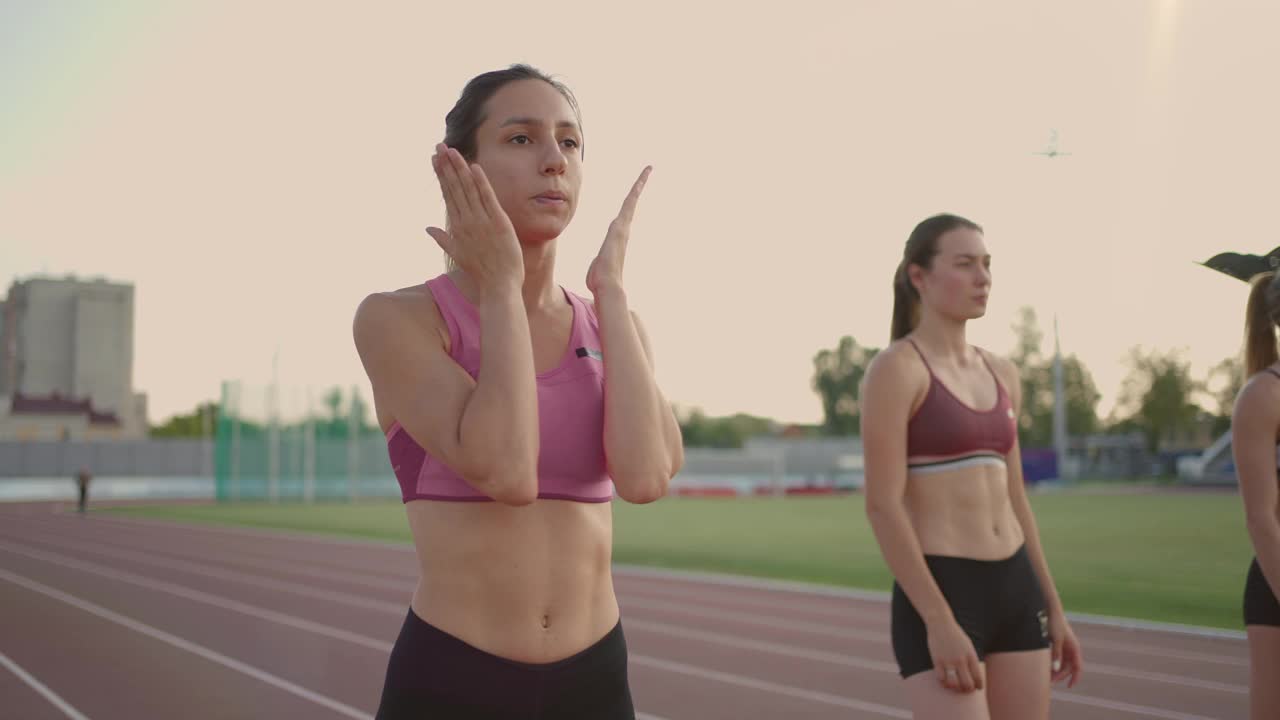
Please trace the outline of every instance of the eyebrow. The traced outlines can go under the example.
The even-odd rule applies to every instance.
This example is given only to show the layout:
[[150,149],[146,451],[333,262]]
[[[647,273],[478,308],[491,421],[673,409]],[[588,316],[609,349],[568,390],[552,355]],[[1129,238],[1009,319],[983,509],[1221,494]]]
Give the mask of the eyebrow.
[[[542,120],[531,117],[510,117],[499,125],[500,128],[516,125],[542,126],[546,125]],[[578,127],[576,123],[562,120],[556,124],[556,128],[568,128],[577,131]]]
[[967,253],[959,253],[956,257],[960,259],[986,259],[992,256],[989,254],[982,255],[980,256],[975,254]]

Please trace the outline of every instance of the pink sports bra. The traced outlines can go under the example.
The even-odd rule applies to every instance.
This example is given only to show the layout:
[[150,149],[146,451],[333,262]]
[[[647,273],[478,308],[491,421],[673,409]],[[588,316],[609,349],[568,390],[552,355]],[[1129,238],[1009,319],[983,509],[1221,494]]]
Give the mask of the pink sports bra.
[[[604,370],[598,319],[592,307],[583,298],[561,288],[574,313],[569,342],[558,366],[536,377],[539,417],[538,498],[587,502],[607,502],[613,498],[613,485],[606,468],[603,438],[604,414]],[[416,500],[492,502],[439,460],[431,456],[396,422],[386,432],[390,460],[405,502]],[[481,366],[479,311],[464,297],[447,273],[425,283],[449,329],[451,358],[475,379]]]

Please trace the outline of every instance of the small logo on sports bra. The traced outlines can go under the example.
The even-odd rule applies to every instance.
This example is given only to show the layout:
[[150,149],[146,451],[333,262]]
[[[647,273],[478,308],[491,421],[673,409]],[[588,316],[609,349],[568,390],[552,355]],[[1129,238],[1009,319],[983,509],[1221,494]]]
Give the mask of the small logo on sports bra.
[[583,358],[590,357],[603,362],[603,356],[601,351],[596,349],[591,349],[584,347],[580,347],[576,349],[576,357]]
[[1039,621],[1041,636],[1045,639],[1049,638],[1048,620],[1046,612],[1042,610],[1037,611],[1037,617]]

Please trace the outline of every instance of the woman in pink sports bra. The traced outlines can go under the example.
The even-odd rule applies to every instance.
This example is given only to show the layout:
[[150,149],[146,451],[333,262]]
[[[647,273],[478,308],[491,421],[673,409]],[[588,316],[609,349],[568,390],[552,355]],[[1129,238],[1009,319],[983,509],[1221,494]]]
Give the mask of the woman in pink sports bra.
[[577,105],[569,89],[533,68],[517,65],[473,77],[446,118],[446,137],[431,160],[448,210],[445,228],[426,229],[449,256],[451,269],[424,284],[366,297],[356,312],[352,333],[370,382],[420,563],[421,576],[390,658],[377,717],[383,719],[427,717],[614,720],[635,718],[627,677],[627,653],[611,574],[612,498],[643,504],[661,498],[684,460],[678,421],[654,380],[652,354],[642,325],[629,307],[621,275],[632,215],[650,170],[646,167],[627,196],[586,276],[590,300],[559,286],[554,275],[558,239],[574,215],[581,190],[583,134]]
[[980,226],[955,215],[938,215],[922,221],[910,235],[894,280],[895,301],[890,346],[873,358],[861,393],[867,515],[886,562],[895,577],[891,625],[892,646],[917,720],[1032,720],[1049,718],[1050,683],[1069,677],[1072,687],[1082,672],[1082,656],[1051,577],[1024,487],[1016,430],[1021,387],[1016,366],[966,343],[966,322],[984,316],[991,285],[990,260]]

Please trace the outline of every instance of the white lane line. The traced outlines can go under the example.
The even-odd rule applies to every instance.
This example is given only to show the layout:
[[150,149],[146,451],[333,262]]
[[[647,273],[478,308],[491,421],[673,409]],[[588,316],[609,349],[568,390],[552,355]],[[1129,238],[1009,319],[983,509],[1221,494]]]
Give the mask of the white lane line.
[[752,640],[737,636],[711,632],[659,622],[628,618],[622,622],[627,630],[636,629],[674,637],[683,638],[714,644],[831,664],[883,672],[897,673],[897,665],[857,656],[816,650],[780,643]]
[[182,573],[229,581],[273,590],[277,590],[365,609],[404,615],[408,610],[408,600],[398,603],[379,600],[356,594],[318,588],[313,586],[230,570],[226,570],[191,560],[175,560],[142,551],[105,549],[102,545],[86,546],[76,543],[55,541],[42,538],[35,542],[74,552],[80,557],[88,554],[169,569]]
[[381,652],[390,653],[393,644],[366,636],[308,620],[173,583],[157,580],[125,571],[111,570],[54,553],[36,550],[28,550],[0,541],[0,550],[17,554],[131,584],[224,609],[359,645]]
[[[355,571],[318,570],[304,567],[300,562],[281,559],[274,561],[246,558],[233,552],[217,556],[212,556],[198,552],[183,552],[165,549],[158,553],[173,558],[178,558],[212,564],[242,566],[267,570],[277,574],[291,574],[361,586],[408,592],[412,592],[416,585],[414,581],[398,580],[382,575],[365,574]],[[135,550],[135,545],[99,541],[89,538],[81,541],[126,550]],[[41,538],[22,538],[53,544],[58,544]]]
[[[217,524],[212,522],[192,521],[187,522],[146,518],[94,515],[91,520],[104,525],[112,524],[157,527],[166,527],[186,531],[197,530],[215,534],[225,534],[278,539],[291,539],[322,544],[399,550],[411,553],[415,551],[412,542],[338,536],[323,533]],[[75,522],[74,518],[64,517],[67,521]]]
[[[624,621],[624,627],[743,649],[747,649],[839,665],[892,673],[897,673],[897,665],[873,660],[860,655],[852,655],[816,650],[783,643],[749,640],[737,636],[627,617]],[[1108,676],[1244,695],[1248,693],[1247,686],[1211,681],[1193,677],[1136,670],[1103,664],[1092,663],[1088,666],[1092,672]]]
[[[654,610],[667,610],[681,614],[740,621],[745,623],[830,637],[841,637],[880,643],[888,643],[888,634],[881,631],[861,629],[836,622],[828,624],[727,610],[710,610],[694,605],[677,603],[623,593],[623,605]],[[337,581],[411,592],[414,584],[377,576],[304,568],[300,564],[266,560],[250,560],[237,556],[233,563],[270,571]],[[1248,666],[1248,659],[1225,655],[1176,650],[1147,645],[1122,643],[1093,638],[1084,638],[1084,646],[1144,656],[1244,667]],[[208,569],[198,572],[213,577],[239,577],[241,582],[268,587],[290,585],[294,593],[338,601],[339,596],[355,597],[341,592],[311,589],[307,586],[265,579],[249,580],[249,576],[232,571]],[[696,599],[699,593],[695,590],[646,587],[636,592],[678,596]],[[207,564],[214,562],[228,563],[225,558],[211,558],[203,554],[166,551],[166,555],[190,559]],[[385,609],[393,604],[370,599],[351,603],[377,609]],[[176,561],[138,560],[181,570],[187,569],[187,564]],[[41,543],[72,549],[67,543],[40,538]],[[90,552],[105,553],[101,545],[94,545]],[[752,599],[748,604],[766,606],[761,600]],[[828,613],[834,609],[821,609]],[[396,605],[403,614],[404,608]]]
[[[703,571],[664,569],[625,564],[613,564],[615,574],[637,577],[646,577],[669,580],[680,580],[732,587],[743,587],[793,593],[883,602],[888,602],[891,596],[888,592],[830,586],[796,581],[777,580]],[[411,542],[337,537],[308,532],[238,527],[191,522],[125,518],[94,518],[103,523],[172,527],[187,530],[197,529],[212,533],[291,539],[305,542],[388,549],[404,552],[415,552]],[[1068,618],[1076,623],[1219,639],[1246,640],[1246,634],[1242,631],[1175,623],[1169,623],[1084,613],[1068,613]]]
[[[634,664],[725,683],[841,707],[860,710],[898,718],[912,718],[911,713],[901,709],[757,679],[739,675],[710,670],[695,666],[634,654],[629,659]],[[1121,711],[1166,720],[1219,720],[1214,718],[1069,693],[1055,692],[1052,697],[1056,700]]]
[[1113,651],[1172,659],[1227,665],[1239,667],[1249,667],[1249,659],[1222,655],[1170,649],[1151,646],[1136,646],[1089,637],[1084,637],[1082,641],[1083,646],[1088,649],[1097,648]]
[[[705,603],[687,604],[645,597],[643,593],[655,592],[652,588],[619,592],[620,603],[624,606],[669,611],[674,613],[741,622],[749,624],[812,634],[827,637],[840,637],[879,643],[889,643],[889,634],[880,631],[861,629],[854,625],[832,621],[807,621],[741,611],[708,609]],[[1113,651],[1159,658],[1211,663],[1237,667],[1248,667],[1248,659],[1225,655],[1176,650],[1137,643],[1127,644],[1086,637],[1081,642],[1086,649],[1095,647]],[[888,625],[887,607],[881,622]],[[696,599],[696,594],[690,592],[690,599]],[[661,596],[668,593],[657,591]]]
[[[387,652],[391,650],[391,644],[366,636],[211,594],[174,584],[155,580],[130,573],[110,571],[54,553],[24,550],[0,541],[0,550],[3,550],[137,584],[278,623]],[[1055,693],[1055,697],[1070,702],[1140,713],[1153,717],[1180,720],[1192,719],[1197,716],[1187,716],[1156,708],[1127,704],[1116,705],[1111,701],[1082,695]],[[760,683],[761,688],[768,686],[789,687],[767,681],[748,679]],[[742,678],[744,677],[707,669],[701,669],[706,673]],[[668,661],[648,657],[649,661],[667,663]],[[818,692],[817,695],[835,698],[841,697]],[[844,697],[847,702],[859,703],[863,702]],[[878,669],[882,664],[877,663],[868,669]],[[815,692],[792,688],[801,693]]]
[[1081,695],[1071,692],[1054,691],[1053,698],[1059,700],[1095,707],[1125,712],[1168,720],[1221,720],[1217,718],[1162,709]]
[[[827,586],[804,582],[778,580],[709,572],[667,569],[615,564],[614,571],[617,575],[665,580],[681,580],[719,586],[769,590],[787,593],[883,602],[888,603],[892,595],[886,592]],[[1066,616],[1075,623],[1131,630],[1140,630],[1218,639],[1245,640],[1245,632],[1184,624],[1149,621],[1128,618],[1069,612]]]
[[624,596],[619,599],[621,605],[627,608],[637,608],[670,612],[697,617],[703,617],[730,621],[782,630],[801,632],[826,637],[835,637],[886,644],[890,641],[889,633],[843,628],[838,625],[791,620],[753,613],[692,606],[687,604],[657,600],[640,599],[632,596]]
[[189,652],[315,703],[355,720],[373,720],[373,716],[257,668],[180,637],[127,617],[44,584],[0,568],[0,578],[30,590],[61,601],[102,618]]
[[0,664],[6,668],[69,718],[73,720],[89,720],[88,718],[8,657],[0,651]]
[[838,707],[874,713],[890,717],[910,720],[913,714],[903,709],[773,682],[736,674],[712,670],[688,664],[665,660],[644,655],[630,654],[629,662],[641,666],[664,670],[682,675],[700,678]]
[[[691,588],[646,582],[647,578],[634,578],[615,573],[615,579],[623,592],[635,592],[672,598],[682,598],[699,601],[703,604],[710,602],[725,602],[743,606],[776,610],[785,603],[782,599],[775,597],[753,597],[729,590],[718,592],[714,589],[702,587]],[[836,621],[846,621],[852,618],[861,618],[877,622],[886,622],[889,617],[889,609],[887,605],[874,600],[873,610],[858,606],[853,602],[830,607],[820,606],[797,606],[793,604],[785,604],[789,613],[832,619]]]
[[1240,685],[1200,679],[1194,677],[1155,672],[1144,671],[1091,662],[1088,664],[1090,672],[1095,672],[1106,675],[1193,688],[1245,695],[1248,695],[1248,687]]
[[[365,636],[179,585],[149,578],[124,571],[110,570],[62,555],[0,543],[0,549],[169,593],[235,611],[383,651],[389,652],[392,645]],[[719,612],[659,601],[625,601],[623,606],[668,610],[690,615],[720,618],[767,627],[887,642],[887,636],[831,628],[817,624],[801,623],[745,613]],[[1237,694],[1247,694],[1248,687],[1184,676],[1136,670],[1116,666],[1093,664],[1096,671],[1115,677]],[[777,643],[759,643],[754,647],[763,651],[879,670],[895,670],[893,666],[857,656],[828,653]],[[663,625],[677,629],[673,634],[689,637],[699,636],[708,641],[725,643],[730,636],[637,619],[640,625],[656,632]],[[398,614],[405,612],[398,605],[379,603],[378,610]],[[273,580],[271,584],[278,589],[296,589],[304,586]],[[352,596],[339,593],[324,593],[330,601],[343,602]],[[238,574],[223,574],[226,579],[243,580]],[[367,599],[358,604],[367,608]]]

